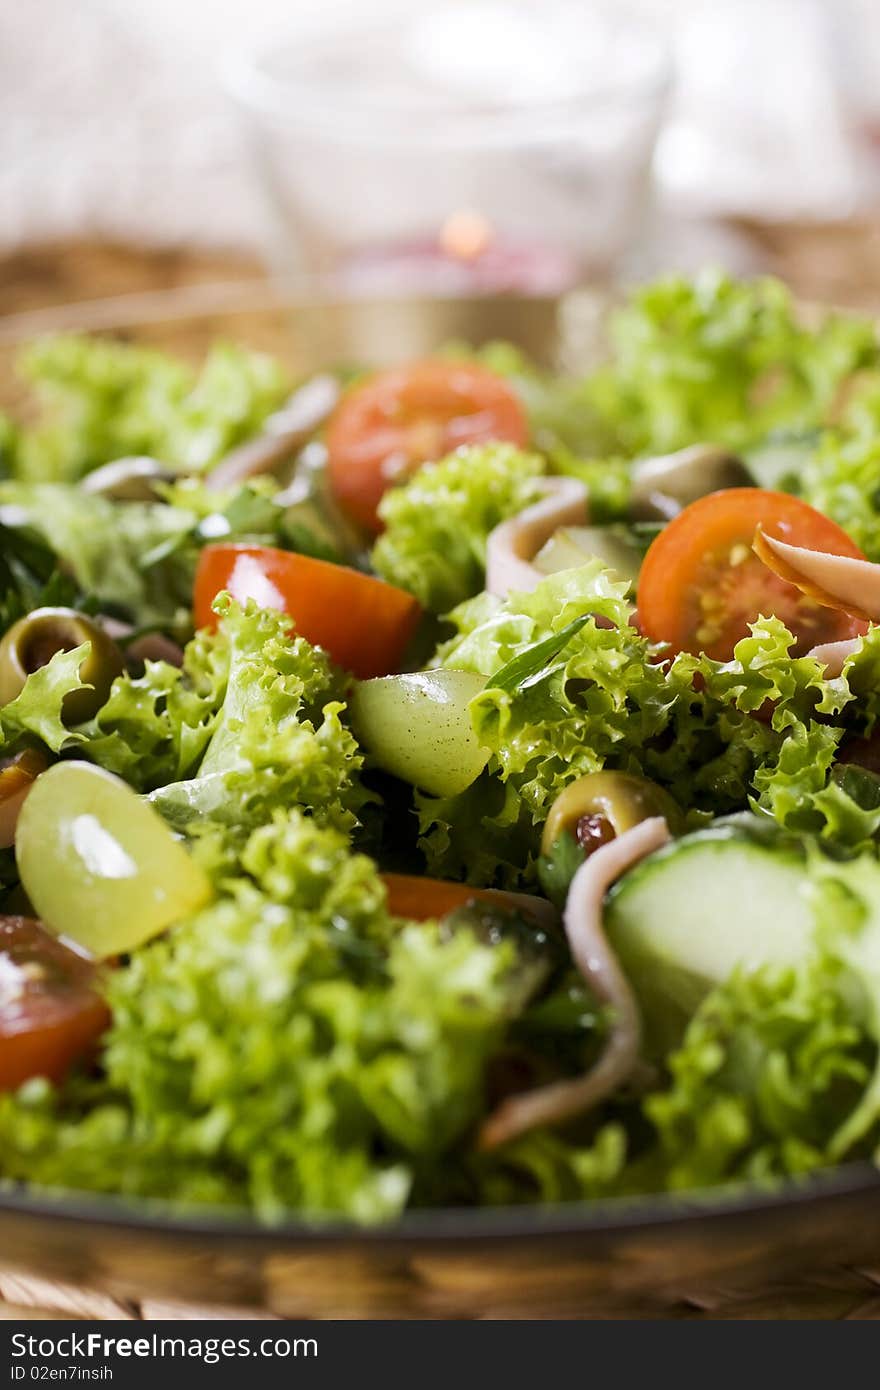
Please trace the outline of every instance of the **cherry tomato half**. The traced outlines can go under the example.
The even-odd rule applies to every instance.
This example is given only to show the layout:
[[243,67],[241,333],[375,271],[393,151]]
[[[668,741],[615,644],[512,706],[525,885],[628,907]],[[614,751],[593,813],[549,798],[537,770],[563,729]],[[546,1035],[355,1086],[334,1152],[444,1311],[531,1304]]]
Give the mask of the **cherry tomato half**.
[[341,401],[329,423],[326,434],[329,484],[340,507],[353,520],[373,534],[382,529],[376,510],[385,490],[409,477],[422,463],[440,458],[461,445],[501,439],[523,447],[528,440],[528,426],[524,408],[503,379],[485,367],[467,363],[424,361],[382,373],[351,390]]
[[440,918],[465,905],[476,900],[497,901],[500,895],[491,890],[479,889],[455,882],[399,873],[384,873],[382,877],[388,893],[388,910],[392,915],[419,921]]
[[0,1090],[14,1089],[33,1076],[43,1076],[59,1082],[76,1062],[87,1057],[110,1022],[110,1012],[96,988],[96,969],[93,963],[62,944],[34,920],[22,917],[0,916]]
[[711,494],[689,505],[663,529],[649,548],[639,578],[637,601],[641,629],[650,640],[667,643],[672,652],[702,652],[722,662],[731,659],[736,642],[748,634],[748,624],[761,616],[777,616],[796,637],[796,654],[803,654],[816,644],[846,639],[865,632],[868,624],[810,600],[791,584],[771,572],[750,549],[759,523],[767,534],[801,547],[864,559],[864,554],[837,524],[801,500],[783,493],[754,488],[737,488]]
[[485,888],[477,888],[461,883],[393,872],[381,874],[387,893],[387,907],[392,915],[416,921],[439,919],[469,904],[484,903],[504,911],[519,912],[545,925],[548,915],[552,918],[554,910],[544,899],[513,891]]
[[275,608],[292,616],[296,632],[313,644],[321,646],[336,663],[363,679],[397,672],[404,651],[419,622],[421,610],[416,600],[403,590],[349,568],[273,548],[244,544],[206,546],[201,554],[195,578],[194,611],[196,626],[216,626],[217,620],[211,606],[218,593],[227,589],[239,603],[253,597],[260,606]]

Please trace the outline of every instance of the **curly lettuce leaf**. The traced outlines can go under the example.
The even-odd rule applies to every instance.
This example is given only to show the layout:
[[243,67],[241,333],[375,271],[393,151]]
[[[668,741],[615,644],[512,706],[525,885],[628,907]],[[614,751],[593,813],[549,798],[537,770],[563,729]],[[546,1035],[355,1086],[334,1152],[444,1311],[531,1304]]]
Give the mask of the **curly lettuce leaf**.
[[742,283],[720,272],[705,272],[692,280],[669,276],[638,290],[610,321],[612,361],[593,375],[590,394],[594,407],[627,453],[665,452],[705,439],[741,448],[779,429],[804,430],[824,423],[843,383],[858,369],[878,366],[876,330],[869,318],[829,315],[816,329],[803,325],[788,289],[770,277]]
[[176,830],[217,841],[216,851],[235,862],[237,851],[254,827],[270,819],[277,806],[306,806],[318,819],[350,832],[367,795],[360,785],[361,754],[343,719],[343,677],[321,652],[290,632],[290,619],[273,610],[235,604],[227,595],[217,600],[219,622],[216,631],[202,630],[187,644],[181,669],[162,662],[146,662],[143,674],[118,676],[107,700],[93,718],[70,731],[67,739],[79,741],[79,754],[118,775],[145,794]]
[[419,843],[429,875],[477,884],[513,887],[532,877],[537,848],[533,819],[512,784],[502,782],[494,773],[485,773],[464,792],[454,797],[441,798],[415,791],[414,800],[420,836]]
[[[189,729],[186,751],[191,757],[195,744],[203,745],[202,755],[190,776],[156,787],[149,798],[174,828],[201,834],[220,827],[229,845],[238,845],[251,829],[267,820],[276,806],[307,806],[320,820],[351,832],[356,822],[356,812],[366,797],[358,782],[362,758],[353,736],[342,721],[342,678],[324,655],[301,638],[290,636],[290,618],[250,602],[243,610],[226,595],[215,604],[221,619],[216,639],[202,634],[190,669],[203,669],[206,654],[216,663],[205,684],[207,700],[179,701],[166,721],[171,727],[171,751],[180,769],[183,729]],[[98,719],[99,728],[107,719],[103,710]]]
[[142,565],[151,569],[176,553],[193,577],[200,549],[205,545],[220,541],[227,543],[242,541],[294,551],[338,563],[343,563],[344,538],[336,533],[316,507],[306,502],[286,507],[276,504],[277,480],[272,476],[258,477],[241,486],[222,489],[211,488],[204,480],[189,476],[158,488],[164,502],[198,518],[188,529],[178,531],[156,544],[142,556]]
[[5,1177],[51,1187],[72,1187],[164,1198],[180,1204],[207,1202],[248,1206],[268,1221],[294,1209],[307,1216],[344,1215],[365,1223],[395,1216],[406,1204],[414,1186],[449,1191],[448,1155],[467,1135],[483,1108],[487,1068],[508,1026],[513,944],[482,945],[466,927],[450,935],[434,923],[399,925],[387,916],[383,886],[371,861],[349,854],[344,838],[294,811],[279,812],[245,844],[242,859],[247,871],[218,901],[137,954],[112,975],[107,991],[114,1018],[103,1048],[104,1080],[75,1084],[59,1094],[39,1081],[0,1099],[0,1169]]
[[549,1130],[537,1130],[504,1147],[496,1155],[472,1163],[477,1195],[486,1204],[507,1206],[529,1202],[551,1204],[598,1199],[619,1193],[624,1182],[629,1146],[627,1130],[621,1122],[613,1121],[603,1125],[591,1142],[577,1143]]
[[[653,650],[631,625],[626,584],[615,582],[597,560],[580,568],[549,576],[530,594],[513,594],[505,603],[484,594],[460,606],[451,616],[460,634],[439,650],[438,659],[448,668],[473,671],[488,678],[486,687],[471,704],[471,718],[480,741],[493,752],[486,773],[458,798],[444,799],[416,795],[423,848],[431,872],[481,883],[511,883],[532,877],[541,824],[555,796],[573,779],[607,765],[639,771],[651,742],[662,737],[686,688],[650,658]],[[609,625],[600,628],[597,615]]]
[[199,471],[211,465],[236,444],[257,432],[268,414],[280,404],[286,388],[281,368],[270,357],[222,342],[212,348],[197,376],[186,364],[158,351],[97,338],[60,336],[36,342],[22,355],[21,371],[43,405],[43,415],[34,426],[21,428],[15,436],[8,472],[14,477],[33,482],[72,481],[105,462],[124,456],[151,455],[182,471]]
[[197,768],[217,724],[228,686],[230,641],[226,625],[221,623],[216,633],[205,630],[197,633],[186,646],[181,668],[159,661],[146,661],[143,675],[124,674],[116,679],[107,700],[90,722],[79,725],[76,732],[85,739],[83,754],[143,792],[191,776]]
[[[62,568],[72,575],[79,589],[92,595],[115,611],[122,609],[136,619],[138,626],[180,620],[186,625],[190,606],[194,557],[180,551],[180,544],[198,521],[194,514],[182,508],[161,503],[127,503],[123,506],[69,484],[0,482],[0,502],[15,508],[24,523],[50,547]],[[158,557],[150,564],[151,551]]]
[[487,538],[496,525],[539,499],[542,494],[539,480],[547,468],[542,459],[505,443],[463,447],[439,462],[422,467],[408,482],[387,492],[378,510],[386,528],[372,549],[371,564],[384,579],[412,593],[426,609],[442,614],[481,589],[484,576]]
[[[864,1099],[874,1073],[877,1044],[869,1029],[855,1018],[843,993],[828,986],[834,963],[823,958],[807,971],[762,970],[751,974],[739,973],[708,996],[690,1024],[681,1048],[670,1058],[670,1087],[646,1100],[644,1110],[656,1129],[663,1186],[674,1189],[695,1188],[727,1182],[802,1175],[834,1161],[836,1136]],[[880,1106],[875,1106],[872,1128],[880,1133]]]
[[[625,597],[627,585],[613,581],[598,560],[546,578],[532,594],[512,595],[504,604],[479,599],[452,614],[461,631],[441,652],[445,667],[474,671],[488,678],[486,688],[470,703],[472,721],[480,742],[492,750],[490,774],[509,784],[516,797],[505,813],[514,824],[516,802],[521,800],[533,824],[540,824],[557,793],[570,781],[607,764],[629,766],[641,749],[666,728],[677,694],[665,669],[650,660],[651,648],[629,623],[631,608]],[[609,626],[598,627],[595,617],[601,616]]]
[[29,675],[20,694],[12,701],[0,707],[0,754],[9,754],[23,737],[40,739],[52,752],[57,752],[82,740],[82,735],[71,732],[62,721],[62,707],[68,694],[88,687],[80,678],[80,669],[90,650],[90,643],[85,643],[69,650],[56,652],[47,663]]
[[874,561],[880,560],[880,446],[876,434],[858,434],[852,437],[835,430],[824,434],[816,449],[807,456],[799,475],[799,491],[805,500],[838,523],[864,551],[868,558]]
[[880,626],[873,626],[861,640],[853,653],[844,664],[842,679],[854,700],[853,708],[845,715],[846,721],[865,736],[869,736],[875,731],[880,713]]
[[[720,734],[748,761],[749,800],[754,809],[768,814],[788,830],[818,835],[852,853],[875,848],[880,817],[875,799],[855,774],[845,778],[836,762],[842,741],[848,733],[869,733],[875,724],[878,697],[875,676],[880,658],[880,629],[872,629],[846,664],[841,677],[826,679],[821,665],[808,657],[792,657],[793,638],[779,619],[770,618],[753,623],[750,637],[737,644],[733,661],[719,665],[701,657],[695,664],[709,701],[721,707],[716,716]],[[712,776],[712,764],[696,773],[697,784]]]

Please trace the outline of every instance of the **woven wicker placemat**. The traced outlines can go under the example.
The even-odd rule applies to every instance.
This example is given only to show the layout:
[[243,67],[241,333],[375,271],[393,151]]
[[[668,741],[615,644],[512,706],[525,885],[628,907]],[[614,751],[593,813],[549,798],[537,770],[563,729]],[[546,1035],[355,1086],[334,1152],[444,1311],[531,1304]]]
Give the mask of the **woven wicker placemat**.
[[[721,1289],[704,1291],[698,1297],[681,1299],[669,1307],[641,1305],[615,1308],[611,1316],[619,1318],[694,1320],[880,1320],[880,1271],[842,1268],[803,1276],[795,1282],[777,1283],[746,1292]],[[0,1320],[68,1319],[79,1320],[275,1320],[270,1312],[214,1306],[200,1307],[153,1299],[123,1301],[75,1287],[0,1271]],[[607,1308],[598,1315],[609,1317]]]
[[241,1309],[218,1306],[204,1307],[151,1299],[132,1301],[115,1299],[107,1295],[60,1283],[35,1278],[0,1269],[0,1320],[21,1320],[58,1318],[88,1320],[228,1320],[233,1319],[274,1320],[274,1314],[253,1309]]

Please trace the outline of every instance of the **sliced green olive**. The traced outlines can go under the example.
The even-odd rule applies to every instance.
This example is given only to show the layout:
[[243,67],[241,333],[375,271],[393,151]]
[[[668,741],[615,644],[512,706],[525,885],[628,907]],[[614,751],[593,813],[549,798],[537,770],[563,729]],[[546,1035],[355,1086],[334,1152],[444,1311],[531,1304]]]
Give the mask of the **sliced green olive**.
[[48,607],[35,610],[12,626],[0,642],[0,707],[9,703],[20,694],[29,675],[46,665],[57,652],[71,650],[87,642],[92,646],[79,668],[81,681],[94,688],[70,692],[64,701],[63,716],[66,723],[73,724],[89,719],[106,701],[114,679],[124,671],[124,661],[119,648],[95,622],[73,609]]
[[699,443],[671,454],[641,460],[633,465],[629,514],[636,520],[668,520],[693,501],[710,493],[735,487],[753,486],[752,475],[742,459],[720,446],[706,443]]
[[0,760],[0,848],[7,848],[13,845],[18,817],[22,806],[36,779],[48,766],[48,758],[38,749],[28,748],[9,758]]
[[93,495],[100,495],[112,500],[123,502],[153,502],[160,496],[158,485],[173,480],[174,475],[167,467],[157,460],[147,456],[134,456],[115,460],[93,471],[84,478],[81,484],[82,490]]
[[567,833],[576,834],[581,823],[592,818],[608,827],[608,833],[601,834],[597,823],[595,838],[597,842],[616,837],[649,817],[664,816],[673,831],[680,827],[682,819],[681,811],[669,794],[656,784],[641,776],[614,771],[604,771],[583,776],[568,786],[554,801],[546,820],[542,837],[542,855],[549,855],[557,841]]
[[537,868],[539,881],[548,899],[561,909],[566,901],[572,879],[590,855],[646,819],[662,815],[674,835],[683,829],[683,816],[677,805],[663,789],[641,776],[613,771],[605,771],[581,777],[565,789],[552,804],[544,828]]

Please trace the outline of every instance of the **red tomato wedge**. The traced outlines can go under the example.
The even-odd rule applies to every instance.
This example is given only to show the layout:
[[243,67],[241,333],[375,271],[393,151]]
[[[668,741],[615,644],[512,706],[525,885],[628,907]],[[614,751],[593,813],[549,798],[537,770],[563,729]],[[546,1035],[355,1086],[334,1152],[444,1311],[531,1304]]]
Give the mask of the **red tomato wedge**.
[[479,889],[460,883],[398,873],[386,873],[381,876],[388,892],[388,910],[392,915],[419,921],[442,917],[476,899],[495,901],[504,896],[492,890]]
[[753,538],[759,524],[766,534],[798,546],[864,560],[863,553],[837,524],[801,500],[783,493],[754,488],[739,488],[713,493],[692,503],[666,526],[649,548],[639,578],[637,604],[641,631],[652,641],[667,643],[671,653],[686,651],[724,661],[731,659],[736,642],[748,634],[748,624],[761,616],[777,616],[796,637],[795,653],[801,655],[817,644],[846,639],[867,632],[867,623],[817,603],[770,570],[752,551]]
[[393,915],[419,921],[440,918],[476,900],[503,910],[520,912],[543,924],[558,919],[555,910],[546,900],[527,894],[504,890],[473,887],[465,884],[420,876],[389,872],[381,875],[387,890],[388,911]]
[[0,916],[0,1090],[15,1089],[31,1077],[42,1076],[59,1082],[76,1062],[89,1055],[111,1020],[109,1010],[97,990],[95,966],[46,932],[40,923],[25,917]]
[[341,401],[327,426],[328,473],[331,489],[340,507],[352,520],[373,534],[382,529],[376,509],[387,488],[408,478],[422,463],[440,458],[461,445],[500,440],[523,446],[528,440],[528,424],[523,406],[505,381],[489,369],[475,364],[427,360],[384,372],[353,388]]
[[404,651],[419,622],[421,611],[418,602],[404,590],[343,566],[273,548],[244,544],[219,544],[206,547],[201,554],[195,577],[194,616],[197,627],[217,626],[212,604],[218,593],[227,589],[239,603],[253,598],[260,606],[275,608],[292,616],[296,632],[314,645],[321,646],[336,663],[363,679],[396,672]]

